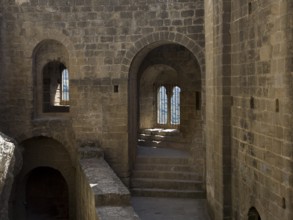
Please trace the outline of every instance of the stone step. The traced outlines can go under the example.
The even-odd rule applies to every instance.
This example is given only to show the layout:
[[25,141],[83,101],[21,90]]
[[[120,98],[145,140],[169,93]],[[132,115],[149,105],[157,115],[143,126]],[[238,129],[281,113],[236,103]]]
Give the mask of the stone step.
[[96,214],[97,219],[102,220],[138,220],[140,219],[131,206],[101,206],[96,208]]
[[193,172],[179,171],[181,172],[175,171],[171,171],[145,170],[134,170],[132,174],[132,178],[151,178],[168,179],[172,179],[191,180],[198,181],[202,179],[202,176],[194,173]]
[[182,150],[186,151],[189,150],[188,146],[190,145],[187,143],[183,143],[171,141],[167,141],[149,140],[139,139],[138,142],[139,145],[142,146],[154,146],[160,148],[169,148],[173,149]]
[[174,129],[142,129],[139,134],[138,137],[138,144],[142,146],[154,146],[162,148],[166,147],[174,149],[187,150],[190,143],[190,142],[186,141],[186,140],[178,130]]
[[136,164],[170,164],[175,165],[173,164],[180,165],[187,165],[188,163],[188,158],[178,157],[158,157],[142,156],[138,156],[136,159]]
[[187,198],[205,198],[205,190],[203,182],[203,175],[199,175],[195,168],[190,166],[189,156],[188,151],[181,151],[161,148],[147,147],[141,147],[140,145],[139,151],[134,168],[131,179],[131,189],[132,195],[137,196],[164,197]]
[[169,164],[171,165],[157,164],[136,164],[135,166],[135,170],[138,171],[184,171],[182,172],[192,171],[192,168],[188,165],[175,165]]
[[179,190],[161,189],[137,188],[133,188],[132,187],[131,192],[133,196],[153,197],[164,197],[183,198],[188,198],[201,199],[205,199],[206,197],[205,193],[204,191],[188,190]]
[[186,142],[182,136],[173,135],[171,136],[159,134],[152,135],[146,134],[139,134],[138,137],[139,139],[148,140],[166,141],[173,141],[177,142],[186,143]]
[[202,182],[192,180],[188,180],[168,179],[148,178],[133,178],[131,181],[131,187],[134,188],[156,188],[165,189],[184,190],[182,189],[189,190],[202,190]]
[[142,129],[138,132],[140,132],[140,134],[148,135],[149,136],[154,135],[171,136],[182,136],[182,134],[179,130],[175,129]]

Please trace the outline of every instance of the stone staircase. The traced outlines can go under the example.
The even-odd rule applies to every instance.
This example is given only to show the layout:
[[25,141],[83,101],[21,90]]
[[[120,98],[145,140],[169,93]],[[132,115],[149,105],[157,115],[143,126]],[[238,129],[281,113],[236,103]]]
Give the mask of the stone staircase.
[[176,129],[165,129],[155,128],[153,129],[141,129],[139,133],[138,142],[139,146],[148,146],[165,147],[182,150],[187,150],[186,146],[188,146],[188,142],[183,138],[182,133],[181,133]]
[[192,171],[192,169],[189,164],[188,156],[182,156],[178,157],[174,156],[148,155],[138,155],[137,158],[134,171],[133,172],[131,180],[131,192],[133,196],[162,197],[189,198],[194,198],[201,199],[205,198],[204,183],[203,185],[202,176],[198,175]]

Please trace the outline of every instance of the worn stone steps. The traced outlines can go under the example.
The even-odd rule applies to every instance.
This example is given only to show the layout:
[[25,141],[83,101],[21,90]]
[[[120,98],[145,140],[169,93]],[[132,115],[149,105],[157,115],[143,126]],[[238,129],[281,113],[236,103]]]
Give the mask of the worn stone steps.
[[139,133],[139,139],[149,140],[166,141],[174,141],[180,143],[186,143],[182,137],[178,135],[174,135],[170,136],[171,135],[157,134],[153,135],[149,134],[145,134],[141,133],[140,135]]
[[178,142],[180,141],[169,140],[165,138],[161,139],[162,140],[157,140],[154,138],[144,139],[146,138],[141,138],[138,140],[138,144],[142,146],[150,146],[163,147],[161,148],[167,147],[174,148],[172,149],[188,150],[189,148],[187,147],[189,143],[187,142]]
[[139,170],[144,171],[178,171],[183,171],[181,172],[188,171],[192,171],[191,167],[188,165],[173,165],[155,164],[138,164],[134,166],[136,167],[135,168],[134,172]]
[[[193,172],[179,171],[174,170],[170,171],[167,170],[167,171],[164,170],[158,171],[154,169],[150,169],[146,170],[140,169],[142,170],[137,170],[133,171],[132,177],[135,178],[156,178],[158,177],[164,179],[175,179],[188,180],[201,181],[199,180],[203,178],[201,176],[194,173]],[[183,167],[182,170],[184,170]]]
[[136,165],[146,164],[148,165],[152,164],[151,165],[157,164],[158,165],[170,165],[170,164],[175,166],[176,165],[188,165],[188,160],[187,158],[183,158],[179,157],[178,158],[174,157],[156,157],[144,156],[140,156],[136,158]]
[[138,144],[142,146],[150,146],[163,147],[167,147],[177,149],[187,150],[188,143],[179,131],[175,129],[141,129],[138,138]]
[[141,188],[133,188],[132,187],[131,192],[133,196],[153,197],[165,197],[182,198],[186,198],[203,199],[206,197],[204,191],[188,190],[179,190],[165,189],[161,189]]
[[133,178],[132,181],[132,187],[135,188],[140,188],[138,187],[145,188],[154,188],[165,189],[184,190],[201,190],[201,182],[196,181],[192,180],[186,180],[188,179],[183,180],[177,179],[172,179],[152,178]]
[[165,150],[148,149],[142,147],[142,154],[137,157],[131,179],[131,191],[132,195],[137,196],[162,197],[192,198],[198,198],[200,199],[205,198],[205,193],[202,174],[196,173],[189,164],[188,154],[180,151],[172,150],[171,151]]
[[166,129],[158,128],[154,128],[152,129],[140,129],[140,134],[151,135],[156,135],[173,136],[182,136],[182,132],[181,134],[180,131],[176,129]]

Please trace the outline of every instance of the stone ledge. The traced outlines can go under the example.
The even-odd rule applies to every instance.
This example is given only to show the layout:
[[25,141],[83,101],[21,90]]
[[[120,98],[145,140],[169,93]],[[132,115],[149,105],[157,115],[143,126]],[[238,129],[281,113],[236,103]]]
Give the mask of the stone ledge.
[[96,206],[128,206],[130,203],[130,194],[127,188],[123,184],[110,167],[104,160],[103,158],[93,158],[91,159],[83,159],[80,161],[82,169],[95,196],[95,202]]

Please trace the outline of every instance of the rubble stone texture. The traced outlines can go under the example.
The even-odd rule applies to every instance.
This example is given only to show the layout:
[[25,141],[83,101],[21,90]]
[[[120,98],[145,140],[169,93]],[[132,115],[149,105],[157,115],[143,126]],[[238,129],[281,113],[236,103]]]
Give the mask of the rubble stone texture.
[[12,186],[15,176],[21,167],[22,165],[22,161],[20,156],[19,158],[19,154],[17,151],[20,149],[16,149],[17,146],[13,140],[2,133],[0,133],[0,219],[4,220],[8,219],[8,208],[9,204],[8,203],[11,192]]
[[[179,83],[182,88],[182,128],[179,134],[190,153],[190,163],[203,179],[210,219],[228,219],[241,220],[248,219],[249,210],[257,210],[261,218],[266,220],[293,219],[293,69],[292,65],[293,37],[293,0],[0,0],[0,131],[13,138],[18,145],[23,146],[23,165],[12,189],[14,159],[13,152],[16,146],[5,137],[0,144],[0,209],[7,213],[7,205],[9,194],[11,203],[19,210],[19,215],[25,212],[25,179],[35,168],[45,166],[59,171],[66,181],[69,191],[69,219],[94,218],[96,212],[92,194],[79,158],[80,147],[84,152],[91,148],[101,148],[106,161],[124,184],[128,187],[135,161],[139,131],[155,125],[155,96],[150,95],[152,91],[149,87],[153,82],[158,71],[164,70],[166,75],[160,83]],[[57,108],[51,112],[43,112],[44,91],[43,86],[54,78],[43,78],[44,66],[51,62],[62,63],[69,71],[70,100],[65,112]],[[83,216],[75,211],[82,207],[87,210],[88,216]],[[196,107],[196,91],[201,97],[200,108]],[[96,208],[102,217],[109,211]],[[113,216],[120,212],[120,208],[114,207]],[[90,150],[83,155],[97,155]]]

